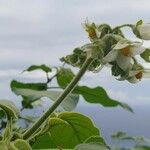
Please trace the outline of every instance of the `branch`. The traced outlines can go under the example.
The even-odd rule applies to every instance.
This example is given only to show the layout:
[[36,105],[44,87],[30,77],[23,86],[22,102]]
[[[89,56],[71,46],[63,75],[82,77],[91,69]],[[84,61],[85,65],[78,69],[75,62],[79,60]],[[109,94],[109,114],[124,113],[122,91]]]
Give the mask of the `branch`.
[[93,58],[87,58],[83,65],[78,73],[71,82],[66,88],[64,91],[53,104],[43,115],[38,121],[34,123],[32,127],[26,131],[23,135],[23,139],[27,139],[31,137],[36,130],[44,123],[47,119],[55,110],[66,97],[73,91],[77,84],[80,80],[84,74],[85,73],[92,62],[93,60]]

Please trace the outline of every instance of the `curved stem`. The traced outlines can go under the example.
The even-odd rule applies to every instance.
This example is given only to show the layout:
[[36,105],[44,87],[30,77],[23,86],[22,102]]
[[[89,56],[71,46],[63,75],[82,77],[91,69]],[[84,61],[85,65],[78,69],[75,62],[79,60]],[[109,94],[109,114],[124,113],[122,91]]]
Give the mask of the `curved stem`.
[[131,24],[123,24],[125,25],[121,25],[114,28],[113,30],[119,29],[124,27],[128,27],[132,28],[134,26]]
[[93,58],[87,58],[83,65],[78,73],[71,82],[66,88],[64,91],[53,104],[41,117],[38,121],[34,123],[32,127],[26,131],[23,135],[23,139],[27,139],[31,137],[29,136],[33,136],[32,135],[46,120],[55,110],[60,104],[73,90],[76,86],[77,84],[80,80],[86,71],[93,60]]

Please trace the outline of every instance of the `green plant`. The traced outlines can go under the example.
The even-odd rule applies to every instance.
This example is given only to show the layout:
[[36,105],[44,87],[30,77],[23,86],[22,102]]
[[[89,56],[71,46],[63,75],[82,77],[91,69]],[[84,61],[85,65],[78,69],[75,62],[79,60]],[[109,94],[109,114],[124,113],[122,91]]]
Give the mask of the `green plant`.
[[[47,149],[56,149],[93,150],[107,150],[111,148],[106,144],[99,131],[90,119],[82,114],[74,112],[70,112],[75,108],[79,100],[79,97],[82,96],[86,102],[99,104],[105,107],[114,107],[119,106],[131,112],[133,110],[126,104],[110,98],[104,89],[99,86],[92,88],[85,86],[81,86],[79,82],[84,74],[88,71],[91,71],[95,73],[99,72],[106,65],[110,65],[113,76],[117,77],[117,80],[126,80],[132,83],[136,83],[144,77],[149,76],[149,70],[144,68],[136,59],[136,55],[140,55],[146,62],[150,62],[150,50],[142,46],[143,42],[134,42],[126,38],[120,28],[126,27],[130,27],[138,38],[146,40],[150,40],[150,24],[145,24],[140,20],[135,25],[127,24],[113,28],[107,24],[103,24],[97,25],[93,23],[91,24],[87,22],[83,25],[88,34],[90,42],[81,47],[75,48],[72,54],[65,56],[60,59],[64,64],[60,67],[50,67],[46,65],[33,65],[23,71],[32,72],[30,71],[40,70],[44,72],[46,78],[45,82],[33,83],[26,83],[14,80],[11,83],[11,88],[14,93],[22,97],[22,107],[20,112],[26,109],[30,109],[34,108],[36,103],[41,101],[42,97],[46,97],[53,101],[54,101],[48,110],[43,113],[41,117],[29,116],[22,116],[12,102],[5,100],[0,100],[1,113],[0,111],[2,134],[0,144],[0,149],[5,150],[9,149],[14,150]],[[66,67],[65,63],[79,68],[79,71],[76,76],[71,69]],[[18,118],[25,121],[27,126],[23,128],[20,126],[15,126]],[[62,110],[57,108],[62,107]]]

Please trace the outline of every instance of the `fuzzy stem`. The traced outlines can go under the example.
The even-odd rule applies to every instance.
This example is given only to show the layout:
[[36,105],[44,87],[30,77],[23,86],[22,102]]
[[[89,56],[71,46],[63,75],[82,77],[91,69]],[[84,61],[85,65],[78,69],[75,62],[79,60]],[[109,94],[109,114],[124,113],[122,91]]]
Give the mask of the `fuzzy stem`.
[[26,131],[23,135],[23,139],[29,139],[33,134],[46,120],[55,110],[60,104],[73,90],[76,86],[77,84],[80,80],[86,71],[93,60],[93,58],[87,58],[83,65],[78,73],[66,88],[64,91],[53,104],[41,117],[38,121],[34,123],[32,127]]
[[121,25],[114,28],[113,30],[115,30],[125,27],[133,28],[133,25],[131,24],[123,24],[125,25]]

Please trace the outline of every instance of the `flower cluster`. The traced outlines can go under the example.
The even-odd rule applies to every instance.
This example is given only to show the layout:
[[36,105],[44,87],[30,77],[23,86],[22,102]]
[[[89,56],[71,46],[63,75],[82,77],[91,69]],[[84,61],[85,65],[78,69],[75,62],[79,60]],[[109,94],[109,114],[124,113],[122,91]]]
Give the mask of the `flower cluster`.
[[[90,66],[89,70],[94,72],[98,70],[107,64],[111,65],[112,75],[116,76],[118,80],[127,80],[132,83],[135,83],[139,81],[144,77],[149,77],[149,70],[144,68],[137,60],[137,56],[139,56],[147,62],[150,62],[150,49],[144,47],[143,45],[143,41],[146,40],[150,40],[150,24],[144,24],[142,20],[141,20],[134,24],[126,24],[112,28],[109,25],[105,24],[97,25],[93,23],[91,24],[87,22],[83,25],[86,31],[91,42],[81,47],[75,49],[72,54],[62,58],[61,61],[72,65],[73,66],[78,67],[80,68],[87,57],[92,57],[93,61]],[[129,40],[126,38],[121,30],[124,27],[130,27],[137,38],[141,39],[141,41],[133,41]]]

